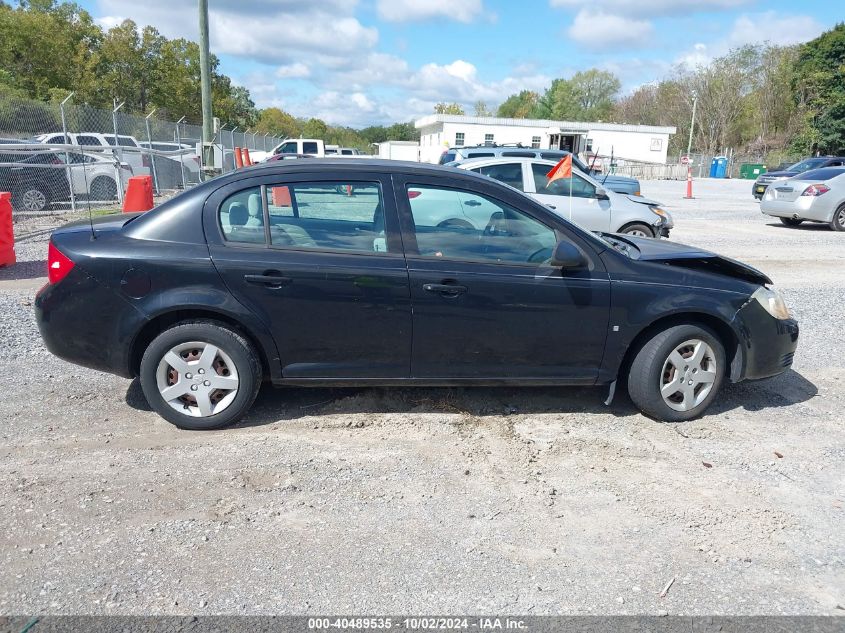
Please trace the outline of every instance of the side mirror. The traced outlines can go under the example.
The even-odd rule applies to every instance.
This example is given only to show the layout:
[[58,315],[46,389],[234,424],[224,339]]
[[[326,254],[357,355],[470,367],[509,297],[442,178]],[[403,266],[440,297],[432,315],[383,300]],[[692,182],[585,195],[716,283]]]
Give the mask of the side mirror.
[[562,240],[556,246],[551,261],[551,265],[555,267],[560,267],[566,269],[573,269],[580,268],[586,265],[586,261],[580,250],[567,240]]
[[596,198],[602,200],[608,200],[609,198],[608,194],[606,189],[600,186],[596,188]]

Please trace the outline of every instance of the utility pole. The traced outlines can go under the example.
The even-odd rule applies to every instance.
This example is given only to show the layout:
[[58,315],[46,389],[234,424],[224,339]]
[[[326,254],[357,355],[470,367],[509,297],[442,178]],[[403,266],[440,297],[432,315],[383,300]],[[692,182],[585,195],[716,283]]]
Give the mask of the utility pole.
[[199,25],[201,80],[201,87],[203,143],[203,163],[206,169],[213,167],[214,161],[212,142],[214,134],[213,127],[213,118],[211,94],[210,52],[209,45],[208,0],[198,0],[199,6]]
[[692,116],[689,136],[687,152],[687,156],[690,156],[695,121],[697,102],[697,95],[693,95],[694,97],[692,112]]

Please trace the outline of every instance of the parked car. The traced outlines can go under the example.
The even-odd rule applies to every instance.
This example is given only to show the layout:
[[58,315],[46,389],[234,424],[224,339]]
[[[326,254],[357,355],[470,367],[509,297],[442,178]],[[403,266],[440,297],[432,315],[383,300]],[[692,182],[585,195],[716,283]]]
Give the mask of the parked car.
[[326,146],[323,140],[319,139],[286,139],[273,148],[270,152],[266,152],[255,150],[250,150],[251,159],[256,163],[265,161],[268,157],[278,154],[306,154],[313,157],[324,157],[327,155]]
[[764,173],[759,176],[752,187],[752,193],[757,200],[762,199],[768,187],[774,182],[787,179],[810,170],[819,169],[825,167],[835,167],[845,165],[845,158],[841,157],[811,157],[794,164],[784,170],[777,170]]
[[[442,155],[439,164],[454,166],[468,159],[501,157],[516,158],[540,158],[557,162],[571,153],[565,150],[539,149],[506,145],[501,146],[493,145],[482,145],[473,147],[458,147],[450,149]],[[582,162],[577,155],[572,154],[573,165],[582,173],[597,178],[605,188],[617,193],[638,195],[642,194],[639,180],[629,177],[609,174],[603,175]]]
[[[688,420],[704,413],[724,383],[780,375],[792,364],[799,328],[766,275],[742,263],[696,248],[661,240],[591,233],[559,217],[539,201],[498,181],[469,171],[388,160],[350,161],[285,161],[253,166],[205,182],[146,213],[95,218],[93,240],[88,220],[67,225],[52,233],[48,251],[49,282],[35,297],[35,314],[48,350],[70,362],[128,377],[138,376],[148,403],[167,420],[183,428],[208,429],[234,423],[247,413],[264,379],[278,386],[377,385],[611,385],[622,380],[639,409],[658,420]],[[443,189],[493,210],[483,229],[440,225],[420,199]],[[356,182],[356,196],[338,193],[337,186]]]
[[182,188],[183,184],[182,178],[184,169],[185,184],[197,184],[200,180],[201,160],[196,151],[195,147],[184,143],[153,141],[154,142],[140,141],[140,147],[164,152],[187,151],[183,154],[167,156],[157,155],[150,155],[151,163],[155,165],[157,182],[160,189]]
[[[70,201],[70,183],[72,183],[74,194],[100,203],[117,199],[117,183],[115,171],[115,159],[111,156],[54,150],[34,153],[12,163],[0,161],[0,185],[12,192],[12,203],[14,208],[27,211],[40,211],[54,203]],[[124,188],[132,174],[131,167],[126,163],[120,163],[120,172]]]
[[776,182],[768,187],[761,204],[762,214],[778,218],[785,226],[796,227],[806,221],[828,224],[833,231],[845,231],[845,167],[827,167],[807,171],[791,178]]
[[[616,193],[605,189],[595,180],[573,168],[571,211],[570,215],[569,179],[560,179],[549,183],[546,175],[557,163],[548,160],[524,158],[470,159],[457,164],[458,168],[473,171],[496,179],[527,193],[551,208],[560,216],[570,219],[587,230],[627,234],[648,237],[667,237],[674,226],[671,214],[661,207],[660,203],[637,196]],[[468,220],[483,227],[490,215],[485,207],[474,210],[464,210],[464,221]]]
[[[44,134],[37,136],[32,140],[39,143],[57,145],[67,144],[84,146],[86,151],[96,148],[109,148],[109,153],[131,166],[134,175],[150,175],[151,161],[149,155],[138,151],[134,151],[128,148],[140,149],[140,144],[134,137],[126,135],[119,135],[90,132],[82,133],[68,133],[66,142],[64,135],[60,133]],[[118,147],[123,149],[113,149]]]

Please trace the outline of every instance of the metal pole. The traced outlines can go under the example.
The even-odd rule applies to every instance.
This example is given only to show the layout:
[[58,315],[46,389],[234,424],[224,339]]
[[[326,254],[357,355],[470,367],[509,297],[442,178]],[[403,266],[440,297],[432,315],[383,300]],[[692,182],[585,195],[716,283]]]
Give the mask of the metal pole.
[[201,75],[201,99],[203,124],[202,129],[202,159],[203,167],[213,164],[213,156],[208,156],[214,149],[210,146],[213,134],[213,119],[211,87],[210,57],[208,11],[208,0],[198,0],[199,16],[200,57]]
[[263,149],[266,153],[267,149],[267,139],[269,135],[269,131],[267,134],[266,132],[263,138]]
[[249,148],[249,144],[248,135],[250,134],[251,128],[247,128],[247,129],[244,134],[244,146],[248,148],[249,149],[255,149],[250,147]]
[[687,152],[687,156],[691,155],[690,154],[694,128],[696,111],[697,103],[697,97],[698,96],[694,95],[692,114]]
[[119,144],[118,133],[117,113],[125,104],[125,102],[121,102],[118,106],[116,99],[114,99],[113,118],[114,140],[118,164],[116,166],[117,179],[116,180],[117,184],[118,202],[121,206],[123,202],[123,185],[120,167],[123,161],[123,150],[121,145]]
[[[66,171],[69,185],[71,208],[72,212],[76,213],[76,205],[74,187],[73,177],[71,172],[69,152],[66,149],[65,155]],[[64,144],[70,144],[70,140],[68,136],[65,112],[64,106],[71,98],[76,93],[72,92],[60,103],[60,109]],[[86,165],[83,161],[81,169],[86,170]]]
[[[150,155],[152,159],[152,171],[155,194],[160,194],[160,191],[157,178],[156,156],[151,153]],[[151,137],[151,133],[149,119],[156,111],[155,107],[145,118],[145,124],[149,148],[147,149],[153,150]]]
[[[186,117],[184,116],[176,122],[176,137],[177,145],[181,151],[181,141],[180,124],[184,121]],[[180,166],[181,179],[184,191],[186,188],[186,181],[185,176],[184,165],[181,160],[179,162]],[[200,152],[201,162],[202,160],[202,152]],[[200,170],[202,172],[202,164]]]
[[237,170],[237,161],[235,157],[235,133],[239,126],[236,125],[231,132],[232,146],[233,169]]

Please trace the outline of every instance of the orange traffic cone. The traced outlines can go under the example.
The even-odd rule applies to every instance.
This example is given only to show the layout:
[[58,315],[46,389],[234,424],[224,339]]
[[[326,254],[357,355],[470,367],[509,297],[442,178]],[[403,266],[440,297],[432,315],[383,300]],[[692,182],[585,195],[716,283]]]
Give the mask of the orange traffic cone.
[[123,208],[123,213],[136,212],[143,212],[152,209],[154,205],[152,179],[150,175],[136,176],[129,178],[128,185],[124,199]]
[[244,162],[245,166],[250,166],[254,164],[250,157],[249,150],[248,148],[243,148],[244,158]]
[[241,168],[244,166],[243,161],[242,151],[240,147],[234,147],[234,153],[236,168]]
[[14,249],[14,235],[12,219],[11,193],[5,192],[0,192],[0,267],[16,263],[16,255]]
[[292,205],[291,197],[289,187],[285,186],[272,187],[272,194],[273,206],[278,207],[291,207]]

